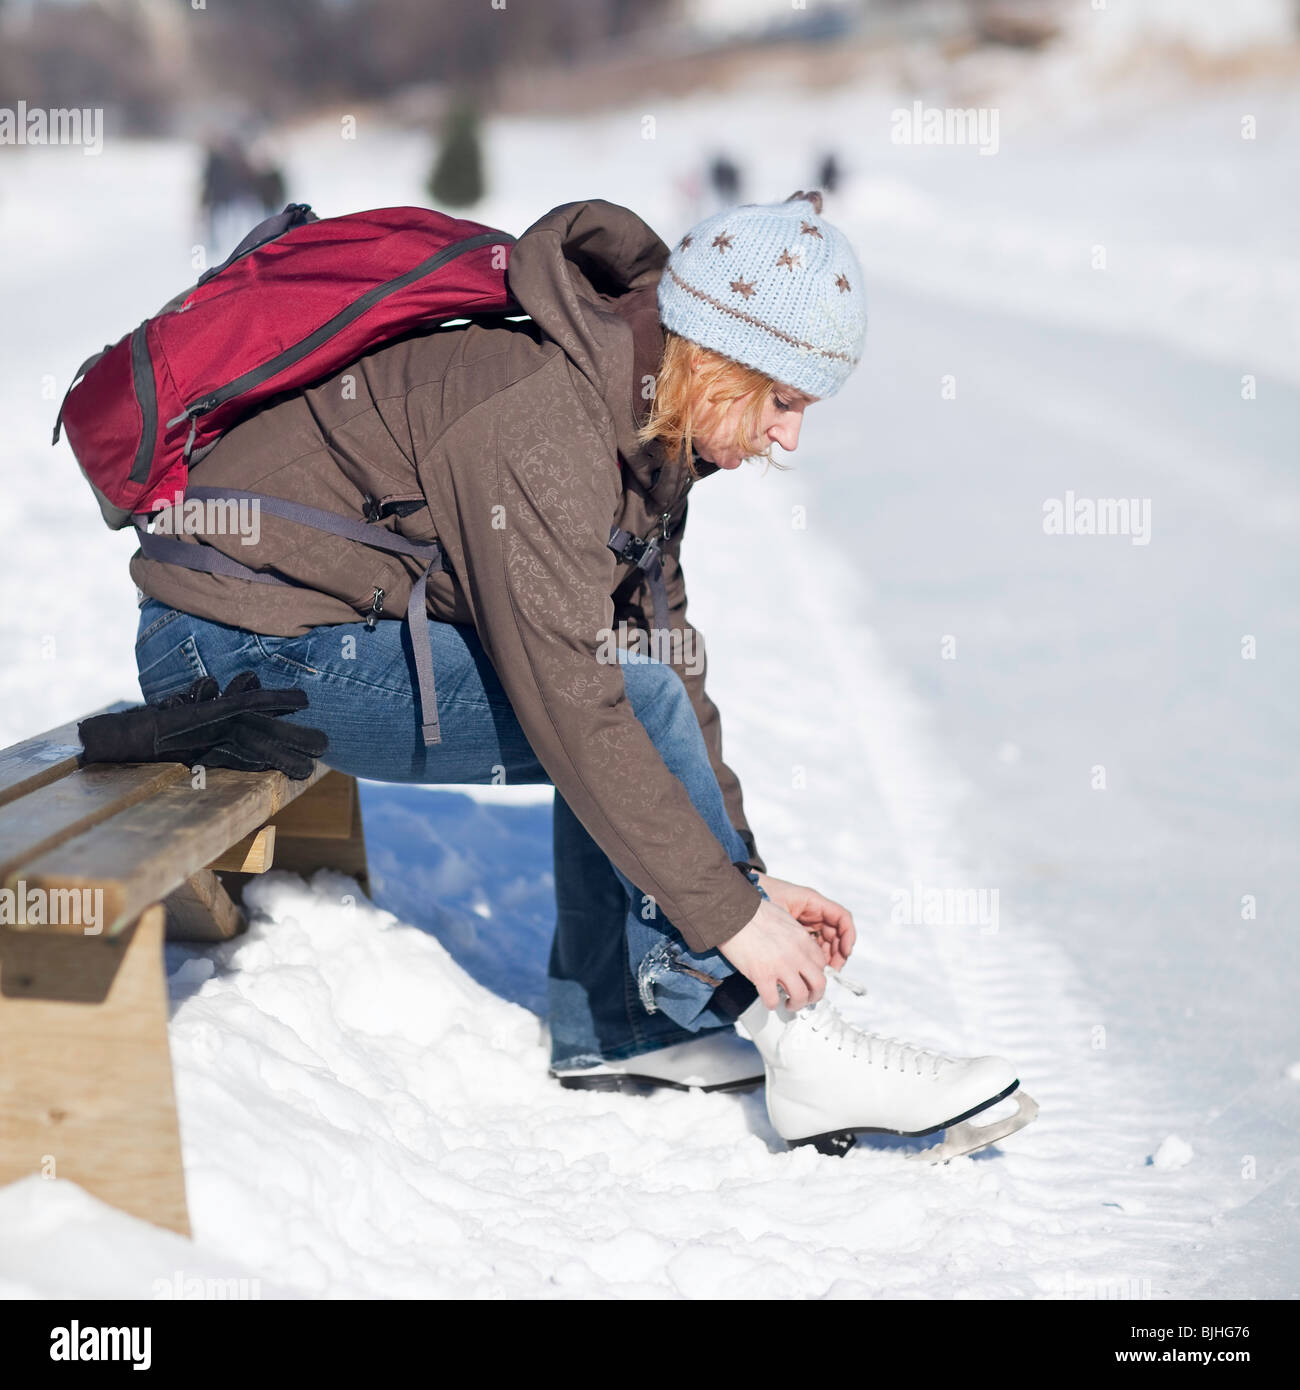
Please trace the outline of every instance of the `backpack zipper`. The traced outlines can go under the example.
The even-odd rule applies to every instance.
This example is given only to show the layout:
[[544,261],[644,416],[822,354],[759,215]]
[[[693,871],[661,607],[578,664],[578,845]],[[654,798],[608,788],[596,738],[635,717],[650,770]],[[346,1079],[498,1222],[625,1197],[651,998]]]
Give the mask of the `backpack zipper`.
[[382,612],[385,590],[378,586],[374,586],[371,608],[365,619],[365,625],[368,631],[374,632],[377,620]]
[[317,329],[261,366],[252,369],[219,389],[192,402],[183,413],[168,422],[169,428],[189,416],[205,414],[295,364],[385,298],[439,269],[452,260],[486,245],[514,241],[506,233],[488,231],[453,243],[407,272],[368,291]]
[[153,372],[146,336],[147,320],[133,331],[130,341],[133,387],[142,415],[141,437],[129,476],[130,482],[143,483],[148,479],[157,440],[157,402]]

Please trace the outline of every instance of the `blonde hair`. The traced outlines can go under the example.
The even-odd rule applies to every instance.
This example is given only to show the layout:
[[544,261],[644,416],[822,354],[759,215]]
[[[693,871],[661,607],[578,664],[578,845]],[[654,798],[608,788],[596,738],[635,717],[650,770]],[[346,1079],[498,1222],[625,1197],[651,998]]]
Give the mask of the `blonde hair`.
[[[738,446],[743,456],[761,458],[778,468],[787,467],[772,458],[770,442],[760,451],[756,437],[767,400],[779,384],[767,375],[706,348],[665,328],[665,343],[649,416],[636,435],[641,444],[661,443],[668,458],[685,456],[689,470],[694,474],[693,439],[699,429],[708,429],[736,400],[749,399],[740,422]],[[702,363],[697,377],[691,371],[693,361]]]

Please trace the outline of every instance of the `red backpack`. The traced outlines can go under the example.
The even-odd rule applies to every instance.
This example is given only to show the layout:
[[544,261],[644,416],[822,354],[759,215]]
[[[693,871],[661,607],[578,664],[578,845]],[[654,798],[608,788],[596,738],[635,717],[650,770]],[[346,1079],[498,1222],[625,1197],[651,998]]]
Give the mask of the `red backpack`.
[[[291,204],[252,230],[227,259],[123,338],[81,364],[62,403],[52,437],[57,445],[62,426],[110,528],[135,524],[143,553],[154,560],[262,584],[290,583],[269,570],[248,568],[218,548],[148,531],[148,514],[191,500],[249,501],[273,515],[417,560],[422,572],[413,583],[406,614],[414,646],[424,742],[440,742],[426,599],[427,574],[445,566],[438,542],[413,542],[384,527],[368,498],[364,520],[260,494],[190,486],[189,471],[229,428],[271,396],[303,387],[348,365],[367,351],[418,327],[477,314],[519,313],[505,285],[512,236],[420,207],[387,208],[320,220],[307,204]],[[366,625],[372,629],[383,608],[384,591],[376,588]]]
[[519,314],[506,289],[506,268],[513,237],[485,226],[418,207],[384,208],[320,220],[307,204],[293,204],[254,228],[223,264],[204,273],[197,284],[79,368],[54,425],[55,444],[62,426],[110,528],[130,526],[133,516],[173,504],[186,494],[190,466],[228,429],[269,397],[310,384],[355,360],[367,351],[422,325],[480,313]]

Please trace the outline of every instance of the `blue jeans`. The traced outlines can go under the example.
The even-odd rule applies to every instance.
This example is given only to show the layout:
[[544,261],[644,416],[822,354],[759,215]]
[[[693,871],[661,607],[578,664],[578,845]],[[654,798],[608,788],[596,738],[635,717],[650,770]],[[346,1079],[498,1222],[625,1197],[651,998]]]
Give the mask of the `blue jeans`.
[[[341,772],[376,781],[430,784],[545,783],[549,781],[521,729],[504,690],[473,628],[438,622],[430,624],[442,743],[426,747],[421,735],[408,624],[384,619],[370,632],[362,622],[317,627],[300,637],[269,637],[186,614],[150,598],[140,610],[136,657],[142,696],[150,702],[186,688],[196,677],[211,674],[222,688],[241,670],[254,670],[265,687],[297,686],[307,691],[309,706],[288,718],[326,731],[330,742],[323,762]],[[716,988],[736,971],[720,952],[692,953],[677,930],[609,860],[557,792],[553,811],[557,924],[547,973],[552,1066],[581,1067],[620,1060],[730,1026],[736,1010],[713,999]],[[686,688],[674,670],[639,653],[619,652],[631,707],[667,765],[683,784],[698,812],[737,864],[746,862],[746,848],[730,822]]]

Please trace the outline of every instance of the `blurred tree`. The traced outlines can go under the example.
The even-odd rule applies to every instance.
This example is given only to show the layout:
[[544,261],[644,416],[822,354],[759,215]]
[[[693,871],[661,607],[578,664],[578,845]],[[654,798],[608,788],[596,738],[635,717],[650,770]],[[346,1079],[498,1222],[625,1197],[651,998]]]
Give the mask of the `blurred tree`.
[[484,194],[484,185],[477,110],[471,99],[462,96],[452,105],[444,122],[441,144],[427,186],[434,204],[450,207],[468,207],[480,201]]
[[349,97],[357,93],[358,50],[354,6],[330,3],[326,0],[278,0],[271,6],[263,0],[222,0],[201,16],[205,26],[196,79],[212,95],[241,98],[251,107],[269,115],[283,114],[315,101]]
[[149,33],[135,10],[99,5],[46,4],[20,10],[11,8],[0,15],[5,27],[0,82],[0,105],[13,107],[20,98],[31,108],[104,108],[112,127],[128,133],[160,133],[168,127],[172,106],[174,75],[160,70],[155,62]]
[[0,1],[0,104],[13,105],[20,96],[32,106],[105,106],[124,133],[165,130],[180,104],[241,106],[264,120],[276,120],[327,102],[385,99],[404,86],[438,84],[475,91],[480,109],[489,101],[499,73],[576,61],[588,53],[634,41],[635,34],[669,23],[679,0],[519,0],[497,9],[487,0],[222,0],[196,12],[190,0],[60,0],[59,4]]

